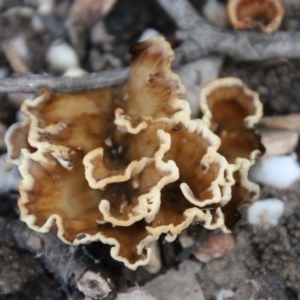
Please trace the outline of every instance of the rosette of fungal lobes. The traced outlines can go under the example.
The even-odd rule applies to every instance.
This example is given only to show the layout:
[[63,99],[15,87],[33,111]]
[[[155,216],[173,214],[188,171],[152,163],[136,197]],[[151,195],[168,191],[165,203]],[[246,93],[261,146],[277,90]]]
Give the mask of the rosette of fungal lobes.
[[19,188],[20,195],[19,204],[21,218],[31,228],[42,233],[56,228],[58,237],[67,243],[75,245],[97,241],[111,245],[111,256],[131,269],[147,264],[151,257],[151,243],[162,237],[171,242],[186,228],[192,224],[199,224],[210,230],[220,229],[225,231],[233,225],[240,206],[258,195],[258,186],[248,180],[248,170],[263,149],[260,140],[253,127],[262,116],[262,107],[257,94],[246,87],[239,79],[233,78],[216,79],[202,89],[200,103],[202,118],[191,120],[189,103],[179,97],[185,92],[181,82],[170,66],[174,54],[169,44],[160,36],[135,45],[132,49],[132,59],[129,78],[125,84],[117,87],[78,93],[59,94],[46,90],[34,100],[27,100],[22,104],[23,121],[12,126],[6,137],[8,155],[19,167],[22,178]]

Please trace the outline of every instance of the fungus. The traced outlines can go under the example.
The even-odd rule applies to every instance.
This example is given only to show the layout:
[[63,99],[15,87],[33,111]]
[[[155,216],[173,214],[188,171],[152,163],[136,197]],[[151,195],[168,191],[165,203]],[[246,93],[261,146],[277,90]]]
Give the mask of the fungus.
[[[179,98],[183,90],[180,80],[170,67],[174,55],[168,43],[162,37],[156,37],[134,46],[129,80],[123,85],[115,88],[76,93],[56,94],[46,89],[38,98],[23,102],[24,121],[12,127],[6,138],[11,159],[18,164],[23,179],[19,185],[20,196],[19,203],[21,218],[31,228],[40,232],[45,232],[57,227],[57,235],[65,242],[74,245],[99,241],[111,245],[111,254],[113,258],[124,263],[128,268],[135,269],[150,262],[154,243],[164,234],[167,241],[173,241],[182,231],[193,223],[202,224],[205,228],[226,230],[224,212],[234,210],[240,199],[231,198],[235,186],[236,174],[241,174],[242,182],[246,182],[248,166],[238,173],[243,165],[239,160],[247,162],[254,159],[255,146],[259,149],[259,140],[249,148],[237,149],[244,144],[236,143],[233,159],[226,151],[228,144],[236,142],[240,124],[253,124],[259,115],[254,118],[256,101],[249,100],[249,112],[235,116],[239,126],[226,127],[215,106],[221,103],[208,100],[204,119],[191,120],[188,102]],[[219,133],[225,130],[233,136],[228,141]],[[215,130],[219,123],[225,126],[222,131]],[[230,109],[225,116],[234,117]],[[223,141],[226,145],[222,148]]]
[[284,7],[281,0],[229,0],[227,5],[228,17],[231,24],[234,28],[239,29],[246,29],[250,28],[257,27],[262,31],[266,33],[271,33],[275,31],[280,27],[284,13]]
[[223,209],[225,213],[227,226],[232,227],[238,216],[238,207],[246,201],[258,197],[259,189],[258,185],[248,180],[248,173],[250,168],[255,162],[258,156],[265,151],[261,143],[261,139],[254,129],[255,124],[257,124],[262,116],[262,106],[257,93],[245,86],[241,80],[237,78],[228,77],[215,80],[208,84],[202,89],[200,103],[203,114],[203,120],[207,125],[221,140],[219,151],[227,160],[233,168],[233,175],[235,180],[235,184],[232,189],[231,201]]

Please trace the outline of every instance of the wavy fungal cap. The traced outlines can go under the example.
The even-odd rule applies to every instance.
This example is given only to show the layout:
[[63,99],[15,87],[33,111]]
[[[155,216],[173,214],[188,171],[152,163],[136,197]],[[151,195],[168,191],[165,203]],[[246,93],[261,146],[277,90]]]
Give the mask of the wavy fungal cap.
[[[170,67],[174,54],[169,44],[161,36],[135,45],[132,50],[133,57],[129,79],[124,85],[115,88],[76,93],[56,94],[46,89],[37,99],[24,101],[22,108],[24,121],[13,126],[7,134],[8,155],[19,167],[23,179],[19,185],[20,196],[19,203],[21,218],[31,228],[40,232],[46,232],[56,227],[58,236],[65,242],[74,245],[99,241],[111,245],[111,254],[114,259],[121,261],[131,270],[150,262],[152,245],[163,233],[167,241],[172,241],[186,228],[196,222],[211,230],[218,229],[227,230],[227,225],[240,204],[252,197],[253,185],[247,178],[248,170],[255,157],[254,152],[260,148],[259,139],[253,132],[252,126],[261,116],[261,106],[256,93],[245,88],[239,80],[227,79],[233,87],[232,91],[221,85],[222,92],[218,92],[214,86],[219,84],[212,83],[205,88],[201,96],[204,119],[191,120],[188,102],[178,97],[184,89],[180,80]],[[237,138],[241,131],[256,142],[246,147]],[[226,147],[234,147],[233,155]],[[225,115],[219,114],[220,109]]]
[[232,26],[237,29],[246,29],[255,27],[259,28],[262,32],[271,33],[278,30],[281,25],[285,10],[283,4],[281,0],[229,0],[227,6],[227,11],[229,20]]
[[259,187],[248,180],[248,173],[249,169],[255,162],[259,154],[264,153],[264,148],[261,143],[261,139],[254,129],[255,124],[257,124],[262,116],[263,110],[258,94],[245,86],[241,80],[237,78],[228,77],[214,80],[202,89],[200,100],[200,104],[203,114],[203,119],[206,124],[221,140],[221,144],[218,152],[224,156],[234,169],[233,175],[235,182],[231,190],[231,200],[223,209],[226,216],[226,225],[231,228],[234,223],[235,216],[238,216],[237,208],[248,200],[258,198]]

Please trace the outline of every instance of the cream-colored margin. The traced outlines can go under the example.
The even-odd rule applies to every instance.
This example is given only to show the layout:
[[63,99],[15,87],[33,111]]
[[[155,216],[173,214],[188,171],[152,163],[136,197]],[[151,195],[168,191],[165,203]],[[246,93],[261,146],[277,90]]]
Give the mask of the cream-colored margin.
[[[227,13],[229,21],[234,28],[239,29],[245,29],[258,26],[260,30],[266,33],[271,33],[277,30],[281,25],[285,10],[284,6],[281,0],[260,0],[261,3],[257,3],[253,0],[253,9],[254,11],[258,8],[254,6],[265,4],[262,2],[266,2],[271,9],[276,11],[276,15],[274,17],[269,23],[265,25],[259,19],[258,21],[252,18],[251,13],[251,8],[249,11],[250,15],[249,17],[245,17],[241,20],[238,15],[239,6],[243,5],[244,0],[229,0],[227,6]],[[247,0],[247,4],[249,5],[249,1]]]
[[[133,161],[125,168],[121,174],[114,175],[99,180],[93,177],[94,167],[93,160],[97,157],[102,160],[103,156],[103,148],[98,148],[91,151],[84,157],[83,162],[85,169],[85,176],[91,188],[96,189],[104,190],[108,184],[110,184],[132,180],[136,175],[140,173],[150,164],[154,163],[158,171],[164,174],[158,182],[152,187],[148,193],[143,194],[138,197],[138,205],[132,209],[132,212],[126,220],[113,217],[110,213],[110,204],[108,200],[104,199],[100,199],[99,209],[103,216],[104,221],[97,221],[100,223],[108,222],[116,226],[129,226],[138,221],[144,219],[149,223],[154,219],[160,207],[161,189],[168,184],[175,181],[179,178],[179,171],[174,161],[164,162],[162,159],[166,152],[170,149],[171,143],[170,135],[162,130],[158,130],[157,135],[160,141],[160,146],[154,155],[154,158],[143,158],[138,161]],[[104,162],[102,167],[105,167]]]
[[263,114],[263,107],[259,99],[259,94],[245,86],[242,80],[238,78],[230,77],[220,78],[212,81],[204,86],[200,94],[200,107],[203,113],[203,117],[202,119],[207,125],[209,128],[211,125],[212,114],[207,102],[207,99],[211,93],[220,88],[227,87],[237,87],[241,88],[244,94],[252,100],[255,110],[254,114],[249,116],[245,118],[244,123],[247,128],[253,128],[254,125],[258,123],[261,118]]
[[210,204],[220,203],[221,206],[223,206],[230,201],[231,197],[231,188],[234,183],[233,172],[233,168],[222,155],[220,155],[217,151],[220,146],[221,141],[219,137],[212,132],[205,124],[202,120],[192,120],[184,124],[188,131],[188,132],[200,134],[210,145],[207,149],[207,153],[203,157],[199,163],[199,168],[204,165],[208,171],[210,165],[215,164],[220,165],[219,174],[211,184],[212,198],[199,200],[193,193],[187,183],[181,183],[180,188],[183,194],[188,201],[198,207],[204,207]]

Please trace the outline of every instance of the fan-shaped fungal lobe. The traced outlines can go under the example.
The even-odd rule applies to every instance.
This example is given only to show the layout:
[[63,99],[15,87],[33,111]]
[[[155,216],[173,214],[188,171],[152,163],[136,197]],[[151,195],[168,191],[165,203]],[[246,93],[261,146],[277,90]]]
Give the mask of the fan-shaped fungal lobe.
[[258,155],[264,151],[260,136],[255,132],[254,125],[259,121],[262,116],[262,106],[257,93],[251,90],[238,78],[229,77],[217,79],[206,85],[201,91],[200,106],[203,113],[203,120],[207,125],[221,140],[219,151],[228,161],[232,165],[234,172],[235,185],[233,185],[232,190],[231,201],[224,207],[225,215],[227,215],[227,225],[234,223],[234,216],[239,205],[258,196],[259,187],[248,180],[248,172],[250,168],[254,163]]
[[[20,164],[19,168],[23,178],[19,187],[20,195],[19,203],[21,218],[32,229],[44,232],[56,227],[58,236],[67,243],[78,244],[99,241],[111,245],[111,254],[114,259],[121,261],[129,268],[134,269],[150,262],[152,245],[163,233],[168,241],[174,240],[182,231],[193,223],[198,222],[208,229],[225,229],[226,218],[246,196],[241,201],[241,193],[235,192],[235,183],[242,180],[244,191],[248,188],[246,179],[251,155],[258,143],[254,144],[249,148],[239,150],[238,136],[242,126],[246,132],[259,117],[260,104],[255,97],[239,84],[230,92],[223,87],[222,93],[228,96],[224,104],[220,102],[214,89],[206,90],[207,101],[203,102],[204,120],[191,120],[188,102],[178,98],[183,89],[179,77],[172,72],[170,65],[174,55],[168,43],[162,38],[154,38],[134,46],[129,80],[124,85],[115,88],[68,94],[56,94],[46,90],[38,98],[23,102],[24,121],[13,126],[6,138],[11,159]],[[232,101],[239,93],[247,91],[238,104]],[[231,155],[226,149],[229,143],[235,151]],[[226,124],[225,117],[238,118]],[[217,112],[220,107],[224,112],[224,117]],[[224,138],[224,132],[230,135],[230,139]]]
[[266,33],[271,33],[275,31],[280,27],[284,13],[284,7],[281,0],[229,0],[227,6],[228,17],[231,24],[234,28],[239,29],[246,29],[250,28],[257,27],[262,31]]
[[262,106],[257,93],[251,90],[238,78],[227,77],[215,80],[208,84],[202,89],[201,94],[200,105],[203,112],[203,121],[221,138],[221,144],[219,152],[225,156],[230,163],[234,162],[236,158],[245,158],[249,159],[259,151],[256,150],[263,150],[260,141],[260,137],[254,132],[254,125],[259,121],[262,116]]

